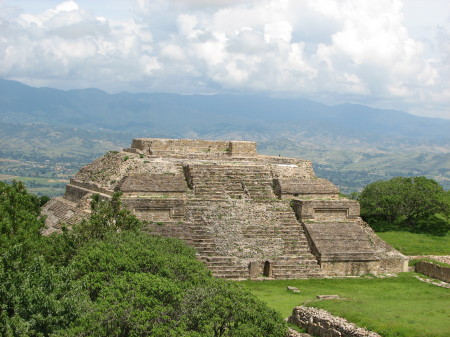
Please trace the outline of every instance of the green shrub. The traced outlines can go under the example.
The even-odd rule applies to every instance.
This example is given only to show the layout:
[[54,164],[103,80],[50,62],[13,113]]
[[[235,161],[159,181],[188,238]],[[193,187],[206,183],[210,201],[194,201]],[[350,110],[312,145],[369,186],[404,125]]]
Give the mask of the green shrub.
[[27,192],[23,183],[18,181],[14,181],[10,184],[0,182],[0,252],[8,248],[18,244],[25,245],[33,245],[40,237],[40,231],[44,228],[45,224],[44,218],[40,217],[40,206],[47,200],[44,196],[40,198]]
[[442,187],[434,180],[423,177],[413,177],[409,178],[397,177],[387,181],[380,181],[367,185],[358,197],[361,207],[361,215],[376,231],[401,230],[407,230],[412,232],[425,233],[430,233],[436,235],[445,235],[450,228],[450,194],[444,191]]
[[91,216],[69,230],[63,226],[63,233],[42,237],[39,232],[44,223],[39,214],[40,199],[29,194],[21,184],[0,185],[1,246],[0,265],[0,336],[143,336],[285,336],[286,326],[281,317],[236,284],[212,278],[211,273],[202,262],[196,259],[195,251],[180,240],[155,236],[140,231],[142,223],[122,205],[119,194],[115,194],[111,200],[101,200],[100,195],[93,195],[91,205]]

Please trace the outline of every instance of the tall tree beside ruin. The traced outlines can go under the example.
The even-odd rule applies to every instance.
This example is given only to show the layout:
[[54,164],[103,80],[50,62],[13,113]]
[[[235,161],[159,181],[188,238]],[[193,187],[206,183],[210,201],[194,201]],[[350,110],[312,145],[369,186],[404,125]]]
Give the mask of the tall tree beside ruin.
[[380,181],[367,185],[359,196],[362,217],[366,221],[376,230],[405,230],[415,232],[431,233],[437,235],[445,235],[450,228],[450,193],[445,191],[435,180],[424,177],[397,177],[387,181]]

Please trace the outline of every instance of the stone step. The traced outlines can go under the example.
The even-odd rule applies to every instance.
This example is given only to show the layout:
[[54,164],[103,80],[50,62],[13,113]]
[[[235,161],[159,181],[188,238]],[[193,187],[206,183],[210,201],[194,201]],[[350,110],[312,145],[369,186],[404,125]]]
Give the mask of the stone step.
[[321,278],[322,276],[323,275],[319,273],[315,273],[313,274],[302,274],[284,275],[285,274],[277,275],[273,275],[273,278],[280,279],[286,279],[284,280],[293,279],[302,279],[317,278]]

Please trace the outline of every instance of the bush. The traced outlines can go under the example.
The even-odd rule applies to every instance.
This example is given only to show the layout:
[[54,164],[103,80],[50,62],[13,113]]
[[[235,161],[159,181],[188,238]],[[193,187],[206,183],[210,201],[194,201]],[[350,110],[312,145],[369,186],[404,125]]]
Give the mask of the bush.
[[42,238],[40,231],[44,225],[44,220],[39,215],[40,199],[27,193],[21,183],[11,185],[0,184],[1,235],[0,240],[0,335],[5,336],[144,336],[284,336],[286,332],[285,322],[273,311],[235,284],[213,278],[204,264],[195,258],[195,251],[179,240],[150,235],[141,231],[142,223],[122,205],[119,194],[115,194],[110,201],[103,200],[97,195],[92,198],[92,211],[89,219],[73,226],[73,230],[64,229],[63,233]]
[[42,202],[40,198],[27,192],[23,183],[14,180],[11,185],[6,183],[0,182],[0,251],[5,250],[17,244],[27,245],[25,246],[33,245],[40,237],[40,231],[45,227],[45,219],[40,216],[40,207]]
[[445,235],[450,228],[450,194],[444,191],[442,187],[434,180],[423,177],[413,177],[409,178],[397,177],[387,181],[380,181],[367,185],[358,197],[361,207],[361,215],[374,229],[379,231],[394,230],[407,230],[413,232],[431,233],[437,235]]
[[214,279],[203,263],[195,259],[195,251],[179,240],[154,236],[140,232],[109,233],[101,240],[94,240],[84,245],[73,259],[70,265],[75,272],[76,278],[88,292],[91,301],[91,307],[84,316],[80,317],[73,328],[64,331],[65,336],[201,336],[284,336],[286,328],[280,316],[235,284],[222,280]]
[[286,335],[286,328],[279,313],[269,308],[262,302],[258,300],[252,295],[238,285],[218,279],[214,279],[208,284],[193,288],[188,290],[181,303],[180,309],[181,319],[188,331],[197,331],[203,336],[277,336],[282,337]]

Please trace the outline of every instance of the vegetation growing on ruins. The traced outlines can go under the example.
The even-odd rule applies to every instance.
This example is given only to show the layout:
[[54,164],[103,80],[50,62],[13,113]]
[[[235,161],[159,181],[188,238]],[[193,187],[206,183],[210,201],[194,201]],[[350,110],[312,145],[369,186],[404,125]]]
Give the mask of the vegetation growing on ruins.
[[[294,307],[303,304],[327,310],[333,314],[343,317],[356,324],[377,332],[386,337],[396,336],[421,337],[426,336],[442,337],[450,335],[450,328],[448,324],[448,318],[450,314],[449,302],[450,296],[448,289],[437,287],[420,281],[415,278],[413,273],[402,273],[398,277],[376,278],[368,276],[359,278],[347,279],[319,279],[297,280],[246,281],[242,282],[253,294],[286,317],[290,315]],[[342,299],[336,300],[317,300],[316,295],[333,294],[339,295]],[[297,287],[301,293],[294,293],[287,290],[287,286]]]
[[450,229],[450,192],[445,192],[442,187],[435,180],[424,177],[397,177],[387,181],[379,181],[367,185],[358,197],[361,207],[361,216],[367,222],[377,231],[396,230],[400,230],[421,233],[430,233],[436,235],[444,236]]
[[194,251],[179,240],[154,236],[141,231],[141,223],[128,211],[122,208],[119,196],[115,195],[111,202],[103,201],[97,197],[92,200],[92,216],[69,231],[44,237],[39,234],[44,221],[39,216],[39,207],[44,200],[28,193],[21,183],[8,184],[0,183],[0,335],[7,336],[219,336],[285,336],[286,326],[280,315],[255,298],[238,284],[212,278],[210,273],[202,263],[195,259]]

